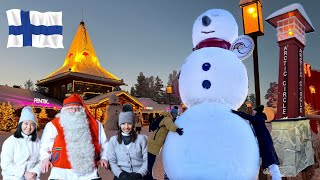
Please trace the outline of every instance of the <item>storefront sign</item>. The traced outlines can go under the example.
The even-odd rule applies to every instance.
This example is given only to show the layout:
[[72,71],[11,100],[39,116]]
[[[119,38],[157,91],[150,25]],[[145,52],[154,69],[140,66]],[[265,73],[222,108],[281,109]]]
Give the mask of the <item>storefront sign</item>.
[[48,99],[46,99],[34,98],[34,103],[41,104],[39,103],[44,104],[49,104],[49,103]]
[[153,107],[145,107],[146,110],[153,110]]

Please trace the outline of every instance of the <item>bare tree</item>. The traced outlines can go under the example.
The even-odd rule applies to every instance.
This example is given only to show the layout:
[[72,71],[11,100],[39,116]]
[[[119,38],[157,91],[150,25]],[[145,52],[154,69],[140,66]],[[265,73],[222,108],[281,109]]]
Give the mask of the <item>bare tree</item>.
[[25,89],[27,89],[33,91],[35,90],[33,81],[29,78],[24,84]]

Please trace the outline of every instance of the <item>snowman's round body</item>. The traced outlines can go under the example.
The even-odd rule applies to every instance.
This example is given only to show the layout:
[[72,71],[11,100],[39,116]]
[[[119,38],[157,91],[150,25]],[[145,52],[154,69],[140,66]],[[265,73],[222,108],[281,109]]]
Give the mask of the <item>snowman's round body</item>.
[[218,103],[201,103],[190,108],[183,113],[174,123],[179,127],[183,127],[184,133],[181,137],[176,133],[169,133],[165,142],[163,149],[163,158],[165,171],[171,180],[254,180],[257,178],[259,166],[259,151],[255,136],[252,130],[246,121],[231,112],[229,107]]
[[[205,12],[198,17],[195,22],[193,28],[193,44],[196,50],[191,53],[187,58],[181,68],[179,80],[179,89],[181,100],[188,108],[174,123],[185,131],[181,137],[177,133],[169,132],[163,147],[163,159],[165,171],[171,180],[242,180],[252,180],[256,179],[259,171],[259,150],[257,141],[250,126],[245,120],[231,112],[231,109],[238,109],[245,100],[248,93],[248,80],[246,68],[239,58],[231,51],[228,48],[238,36],[238,29],[237,24],[232,14],[227,11],[220,9],[213,9]],[[202,45],[210,40],[212,46]]]

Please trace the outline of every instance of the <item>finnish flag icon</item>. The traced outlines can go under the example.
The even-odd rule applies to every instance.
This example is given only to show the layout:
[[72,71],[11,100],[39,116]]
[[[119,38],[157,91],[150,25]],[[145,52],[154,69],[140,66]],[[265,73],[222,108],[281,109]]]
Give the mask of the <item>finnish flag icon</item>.
[[62,22],[62,12],[46,12],[42,13],[37,11],[25,11],[18,9],[13,9],[6,11],[7,15],[9,28],[9,32],[7,48],[12,47],[21,47],[30,46],[40,48],[46,48],[44,47],[53,48],[63,48],[63,40],[62,31],[63,27]]

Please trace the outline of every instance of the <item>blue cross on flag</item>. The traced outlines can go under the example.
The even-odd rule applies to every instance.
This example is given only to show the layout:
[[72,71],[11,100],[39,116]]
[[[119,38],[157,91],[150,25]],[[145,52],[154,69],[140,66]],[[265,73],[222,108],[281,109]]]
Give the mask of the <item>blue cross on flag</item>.
[[47,47],[52,48],[63,48],[62,23],[62,12],[47,12],[43,13],[36,11],[24,11],[17,9],[12,9],[7,11],[7,16],[8,20],[9,30],[8,42],[7,47],[20,47],[29,46],[41,48]]

